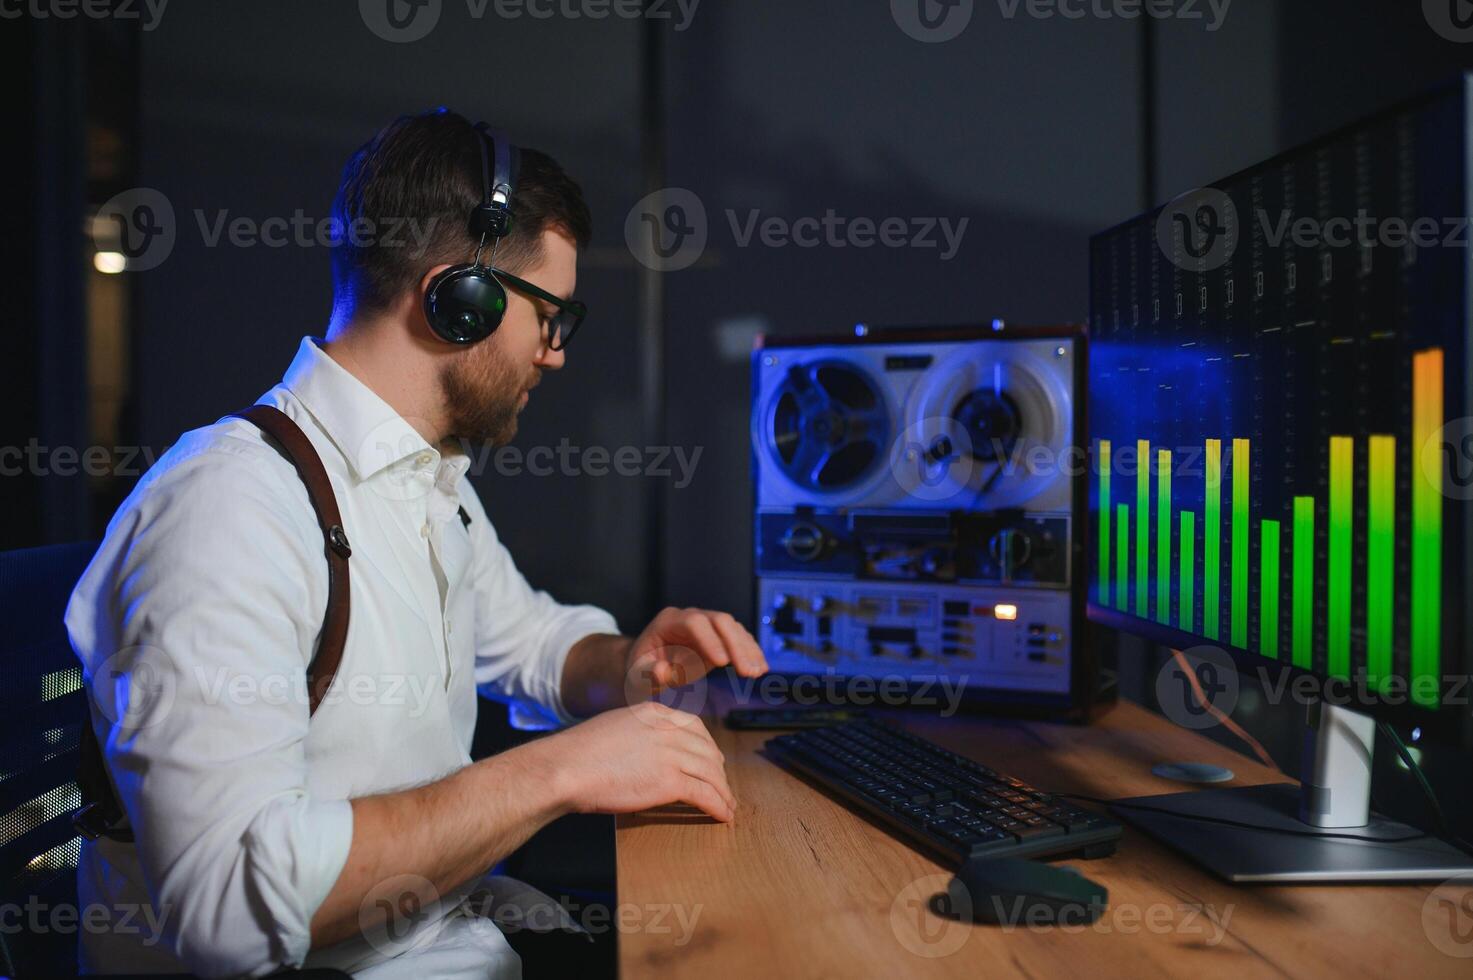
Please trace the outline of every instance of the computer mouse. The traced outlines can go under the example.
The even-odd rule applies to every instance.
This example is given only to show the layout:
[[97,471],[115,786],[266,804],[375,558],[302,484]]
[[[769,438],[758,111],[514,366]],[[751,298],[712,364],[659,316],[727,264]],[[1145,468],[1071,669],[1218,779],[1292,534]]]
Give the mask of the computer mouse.
[[977,922],[1012,926],[1045,925],[1084,925],[1094,922],[1108,905],[1108,889],[1071,869],[1018,858],[975,858],[964,865],[948,885],[944,914]]

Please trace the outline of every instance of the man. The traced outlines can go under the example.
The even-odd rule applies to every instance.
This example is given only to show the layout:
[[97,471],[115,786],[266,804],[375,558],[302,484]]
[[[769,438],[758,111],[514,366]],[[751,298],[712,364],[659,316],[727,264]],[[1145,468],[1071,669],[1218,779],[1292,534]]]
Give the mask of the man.
[[[334,252],[335,305],[324,342],[307,337],[281,383],[261,398],[303,429],[328,472],[351,546],[351,621],[340,669],[314,715],[302,682],[319,642],[329,590],[328,564],[309,493],[290,462],[252,423],[232,418],[182,436],[122,505],[68,606],[67,625],[94,697],[94,727],[135,842],[105,838],[85,844],[78,874],[82,905],[109,908],[109,928],[84,930],[83,968],[260,976],[291,966],[334,966],[367,977],[515,976],[520,965],[499,930],[467,901],[484,872],[552,819],[570,812],[626,813],[684,800],[723,822],[736,813],[720,753],[700,720],[655,702],[623,703],[630,673],[664,684],[692,678],[676,668],[677,654],[694,652],[695,672],[729,665],[746,677],[767,670],[753,637],[726,613],[667,609],[632,639],[598,608],[560,605],[521,577],[471,486],[460,441],[506,443],[543,371],[559,369],[578,252],[589,240],[589,217],[579,189],[548,156],[523,150],[509,205],[512,229],[484,255],[466,220],[485,198],[484,153],[490,140],[457,114],[440,111],[398,119],[348,161],[333,210],[348,234]],[[425,297],[442,271],[475,258],[507,285],[504,316],[490,337],[471,344],[449,343],[430,328]],[[479,689],[499,698],[537,706],[573,727],[474,764],[468,757]],[[363,235],[407,218],[431,233],[422,253]]]

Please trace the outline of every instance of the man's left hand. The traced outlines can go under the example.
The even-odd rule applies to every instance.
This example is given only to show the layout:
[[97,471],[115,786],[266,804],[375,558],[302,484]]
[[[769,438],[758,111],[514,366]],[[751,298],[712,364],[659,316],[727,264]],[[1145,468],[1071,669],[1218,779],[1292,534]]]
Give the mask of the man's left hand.
[[731,665],[740,676],[754,678],[765,674],[769,668],[761,648],[748,630],[728,613],[694,608],[670,608],[661,611],[635,640],[628,653],[627,666],[629,670],[639,669],[658,688],[679,687],[693,682],[712,670]]

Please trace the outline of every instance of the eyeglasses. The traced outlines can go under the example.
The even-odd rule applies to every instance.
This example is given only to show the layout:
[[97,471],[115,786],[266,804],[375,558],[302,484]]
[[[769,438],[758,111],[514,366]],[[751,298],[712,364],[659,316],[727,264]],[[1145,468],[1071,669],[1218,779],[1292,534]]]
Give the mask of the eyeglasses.
[[565,349],[587,315],[587,306],[579,301],[562,299],[527,281],[498,268],[492,267],[488,270],[502,283],[531,297],[553,304],[559,310],[548,323],[545,341],[549,350],[558,351]]

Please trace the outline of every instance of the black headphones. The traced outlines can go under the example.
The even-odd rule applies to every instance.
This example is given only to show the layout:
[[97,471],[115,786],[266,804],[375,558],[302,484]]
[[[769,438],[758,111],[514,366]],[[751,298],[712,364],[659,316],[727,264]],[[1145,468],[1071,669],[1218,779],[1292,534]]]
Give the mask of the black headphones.
[[[491,270],[491,258],[484,265],[480,259],[487,243],[491,242],[493,259],[497,244],[512,231],[513,217],[511,202],[520,165],[520,151],[499,131],[479,122],[475,127],[481,160],[483,198],[471,213],[468,226],[471,237],[478,242],[473,263],[453,265],[432,279],[426,292],[424,306],[427,320],[433,332],[447,342],[464,346],[476,343],[490,336],[500,326],[507,307],[507,292]],[[490,165],[492,154],[494,158],[494,175]],[[488,154],[488,141],[494,153]]]

